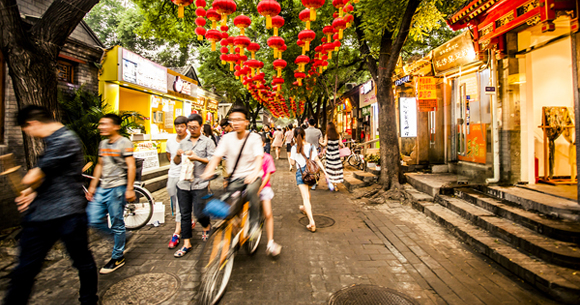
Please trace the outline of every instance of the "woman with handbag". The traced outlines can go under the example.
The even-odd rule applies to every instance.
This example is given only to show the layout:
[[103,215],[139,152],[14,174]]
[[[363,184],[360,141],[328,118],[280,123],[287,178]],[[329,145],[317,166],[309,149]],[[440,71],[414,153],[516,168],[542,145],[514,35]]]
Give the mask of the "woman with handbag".
[[310,187],[316,183],[320,169],[316,161],[318,161],[317,152],[316,148],[306,142],[304,129],[297,127],[294,132],[295,145],[292,147],[290,157],[292,165],[296,165],[296,181],[303,200],[303,205],[300,206],[300,211],[308,217],[310,223],[306,227],[310,232],[315,232],[316,228],[312,212],[310,198]]
[[340,158],[347,153],[344,149],[348,149],[342,144],[342,140],[333,122],[329,122],[327,125],[327,131],[322,145],[326,147],[326,160],[325,169],[329,190],[334,191],[338,191],[336,184],[343,182],[343,165]]

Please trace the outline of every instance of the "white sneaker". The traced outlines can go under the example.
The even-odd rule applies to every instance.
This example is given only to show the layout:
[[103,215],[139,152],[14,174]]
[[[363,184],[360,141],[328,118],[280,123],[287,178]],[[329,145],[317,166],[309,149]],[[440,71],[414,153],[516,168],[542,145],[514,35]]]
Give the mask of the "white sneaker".
[[272,244],[267,247],[266,251],[267,255],[274,257],[278,256],[280,254],[282,246],[281,246],[274,242],[272,242]]

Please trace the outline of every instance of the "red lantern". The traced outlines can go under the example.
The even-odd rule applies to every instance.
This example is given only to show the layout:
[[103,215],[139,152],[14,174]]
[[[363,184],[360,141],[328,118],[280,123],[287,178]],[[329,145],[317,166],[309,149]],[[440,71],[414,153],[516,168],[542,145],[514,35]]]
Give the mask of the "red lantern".
[[201,17],[205,17],[206,15],[206,10],[202,7],[200,7],[196,9],[196,16]]
[[342,44],[341,44],[340,40],[336,40],[334,43],[335,49],[333,49],[337,52],[338,52],[340,47],[341,47]]
[[274,48],[274,56],[276,59],[277,55],[277,50],[281,48],[284,44],[285,46],[285,42],[283,38],[278,36],[272,36],[274,37],[270,37],[267,41],[268,46],[270,46],[273,50]]
[[343,18],[338,18],[333,21],[333,26],[334,28],[339,30],[339,34],[338,38],[341,39],[343,38],[343,32],[347,27],[347,23],[345,19]]
[[285,23],[285,22],[284,18],[278,15],[272,18],[272,25],[274,29],[274,36],[278,36],[278,31]]
[[251,69],[251,73],[250,76],[256,75],[255,74],[255,70],[260,69],[260,66],[261,62],[257,60],[254,59],[246,61],[244,65],[250,68]]
[[354,16],[350,14],[344,17],[344,18],[347,23],[347,28],[350,27],[354,20]]
[[316,38],[316,34],[314,31],[310,30],[307,29],[300,32],[298,36],[299,39],[305,42],[305,51],[309,51],[310,49],[310,42],[314,40]]
[[243,36],[245,35],[245,29],[251,25],[251,20],[248,16],[242,15],[240,15],[234,18],[234,25],[240,29],[240,35]]
[[338,9],[339,13],[339,17],[342,18],[343,14],[343,9],[342,9],[345,5],[345,1],[343,0],[333,0],[332,4]]
[[235,70],[233,68],[234,65],[238,60],[239,55],[237,54],[228,54],[227,57],[226,61],[230,64],[230,71],[231,71]]
[[244,49],[250,45],[251,41],[248,37],[244,36],[237,36],[234,40],[234,45],[240,49],[240,55],[244,55]]
[[227,22],[227,17],[236,11],[237,7],[236,3],[232,0],[214,0],[212,7],[217,11],[217,13],[221,15],[222,26],[225,26]]
[[304,55],[301,55],[296,58],[295,63],[296,64],[299,66],[299,70],[300,72],[304,72],[305,68],[305,64],[306,65],[310,62],[310,58],[308,56]]
[[326,26],[323,28],[323,32],[326,36],[326,41],[323,40],[323,42],[330,42],[331,38],[331,37],[334,33],[334,28],[331,26]]
[[205,35],[207,40],[211,42],[212,47],[211,51],[216,51],[216,43],[220,41],[221,39],[221,33],[217,30],[214,29],[207,31],[206,35]]
[[310,17],[310,11],[309,9],[305,9],[299,13],[299,18],[301,21],[306,23],[306,29],[310,29],[310,22],[311,24]]
[[216,30],[217,26],[217,21],[221,20],[221,16],[214,8],[207,10],[206,15],[207,19],[208,19],[212,21],[212,29],[215,30]]
[[172,0],[173,3],[177,5],[178,5],[178,18],[184,18],[184,10],[185,6],[187,6],[193,3],[193,0]]
[[272,26],[272,18],[280,13],[281,9],[280,5],[277,1],[273,0],[262,0],[258,5],[257,7],[258,11],[262,16],[266,17],[266,28],[271,30]]
[[317,9],[323,6],[325,2],[325,0],[302,0],[302,4],[307,8],[310,9],[310,21],[315,21],[316,19],[316,9]]
[[260,45],[256,43],[250,43],[247,48],[247,50],[251,52],[252,56],[252,59],[255,59],[255,53],[260,50]]
[[207,4],[205,0],[196,0],[195,4],[196,4],[197,7],[202,7],[202,8],[206,6]]
[[206,29],[202,27],[197,27],[195,31],[196,35],[197,35],[197,39],[201,41],[206,34]]
[[273,62],[273,65],[277,71],[277,77],[281,77],[281,75],[282,69],[286,68],[287,64],[288,63],[284,60],[278,59]]
[[272,82],[272,85],[278,85],[277,91],[280,92],[281,86],[284,82],[284,79],[282,78],[276,77],[278,78],[274,78]]
[[333,52],[335,47],[334,44],[335,43],[327,43],[323,45],[324,50],[328,53],[328,59],[332,59],[332,52]]
[[221,32],[221,36],[222,40],[227,40],[229,38],[229,34],[226,32]]
[[301,72],[295,72],[295,77],[298,81],[298,86],[302,86],[302,79],[306,78],[306,74]]
[[[222,65],[225,65],[227,59],[228,58],[223,55],[227,55],[229,51],[229,49],[225,46],[221,48],[220,51],[223,54],[220,56],[221,62],[222,60]],[[221,43],[225,42],[222,39]]]

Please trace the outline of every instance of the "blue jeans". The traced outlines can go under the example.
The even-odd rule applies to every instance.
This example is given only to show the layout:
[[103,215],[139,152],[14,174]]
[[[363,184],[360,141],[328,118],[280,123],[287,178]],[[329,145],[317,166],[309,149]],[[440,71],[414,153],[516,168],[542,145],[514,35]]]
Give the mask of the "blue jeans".
[[271,150],[271,143],[265,143],[264,150],[264,152],[270,154]]
[[[126,232],[123,214],[125,205],[125,199],[126,185],[105,189],[99,187],[96,192],[92,201],[88,204],[87,211],[89,225],[109,235],[113,236],[114,240],[114,247],[112,253],[112,259],[118,259],[122,257],[125,247],[125,234]],[[111,228],[108,227],[107,218],[107,213],[111,221]]]
[[5,305],[20,304],[27,304],[34,282],[34,278],[41,270],[46,255],[58,239],[62,240],[72,261],[74,266],[78,271],[80,279],[80,304],[97,304],[98,299],[97,294],[98,277],[96,264],[88,247],[87,224],[87,215],[79,214],[53,220],[38,222],[24,223],[19,244],[20,248],[19,263],[12,273],[8,292],[3,302]]

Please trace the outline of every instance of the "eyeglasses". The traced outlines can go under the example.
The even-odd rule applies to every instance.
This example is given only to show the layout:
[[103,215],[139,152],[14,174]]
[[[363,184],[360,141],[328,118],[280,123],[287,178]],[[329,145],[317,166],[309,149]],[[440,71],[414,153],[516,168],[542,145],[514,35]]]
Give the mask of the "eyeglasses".
[[198,126],[188,126],[188,129],[192,130],[196,130],[201,128]]
[[231,119],[227,122],[231,123],[229,124],[242,122],[246,121],[246,119],[242,119],[240,118],[238,119]]

